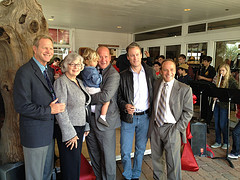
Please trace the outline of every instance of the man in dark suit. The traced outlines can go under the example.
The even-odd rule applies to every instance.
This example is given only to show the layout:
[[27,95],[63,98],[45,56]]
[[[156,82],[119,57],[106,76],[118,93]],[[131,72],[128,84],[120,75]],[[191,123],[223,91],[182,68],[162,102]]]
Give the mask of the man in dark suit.
[[186,143],[186,129],[188,124],[192,117],[193,113],[193,106],[192,91],[190,87],[176,80],[175,81],[176,65],[172,60],[168,59],[168,60],[163,61],[162,65],[161,74],[163,79],[157,80],[154,85],[154,97],[153,110],[149,127],[148,136],[151,137],[151,147],[153,167],[154,175],[154,179],[158,180],[163,178],[164,165],[163,162],[163,151],[165,150],[166,161],[167,167],[167,179],[177,180],[181,179],[181,161],[180,154],[181,140],[181,136],[184,143]]
[[[90,120],[90,125],[91,129],[89,134],[86,138],[87,144],[92,166],[97,179],[106,180],[116,180],[116,161],[115,157],[116,143],[116,128],[120,127],[120,117],[118,108],[117,103],[117,92],[119,84],[120,79],[120,75],[110,63],[111,59],[110,50],[106,47],[102,46],[97,49],[97,53],[99,54],[100,58],[98,66],[102,72],[102,82],[100,86],[101,92],[92,95],[92,100],[91,104],[96,108],[92,108],[92,114]],[[106,117],[109,127],[102,124],[97,121],[100,115],[102,105],[107,102],[110,102]]]
[[[35,38],[33,45],[34,57],[30,59],[30,61],[20,67],[16,74],[14,85],[14,92],[13,94],[15,110],[20,114],[20,137],[23,148],[25,167],[26,179],[29,180],[37,179],[42,180],[50,180],[53,167],[53,161],[54,143],[53,139],[54,119],[54,114],[63,112],[65,108],[65,104],[57,102],[52,86],[53,78],[53,70],[47,66],[47,64],[53,56],[53,43],[52,38],[46,35],[40,35]],[[44,73],[48,75],[48,79],[45,78]]]

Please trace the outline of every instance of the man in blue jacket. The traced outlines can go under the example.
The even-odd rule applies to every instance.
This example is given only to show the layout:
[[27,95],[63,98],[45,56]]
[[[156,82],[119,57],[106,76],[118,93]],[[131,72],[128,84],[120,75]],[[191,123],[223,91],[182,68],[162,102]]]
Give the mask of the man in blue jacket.
[[53,167],[54,143],[53,139],[54,121],[54,114],[55,114],[65,111],[65,104],[57,102],[52,85],[53,79],[53,69],[47,66],[47,64],[53,56],[53,43],[52,38],[46,35],[40,35],[35,38],[33,45],[34,56],[27,63],[20,67],[16,74],[14,85],[14,92],[13,94],[15,110],[20,114],[20,138],[23,148],[25,167],[26,179],[29,180],[37,179],[42,180],[50,180]]

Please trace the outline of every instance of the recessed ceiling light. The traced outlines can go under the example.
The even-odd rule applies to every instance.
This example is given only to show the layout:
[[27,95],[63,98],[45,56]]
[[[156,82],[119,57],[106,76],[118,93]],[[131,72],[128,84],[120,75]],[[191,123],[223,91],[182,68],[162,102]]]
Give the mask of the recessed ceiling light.
[[184,9],[185,12],[190,11],[192,10],[190,9]]
[[51,21],[54,21],[54,16],[50,16],[52,17],[47,20]]
[[121,29],[123,27],[119,25],[118,27],[117,25],[117,29]]

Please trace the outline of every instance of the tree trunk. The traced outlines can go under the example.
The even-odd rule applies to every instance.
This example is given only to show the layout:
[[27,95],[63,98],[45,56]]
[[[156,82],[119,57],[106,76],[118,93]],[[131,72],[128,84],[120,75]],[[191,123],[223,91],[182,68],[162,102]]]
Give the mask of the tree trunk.
[[5,110],[5,116],[3,126],[1,130],[0,143],[0,164],[3,164],[13,162],[22,161],[23,157],[22,148],[20,144],[19,129],[19,116],[16,112],[14,108],[13,101],[13,84],[15,75],[18,68],[29,60],[33,56],[32,45],[33,40],[37,35],[42,34],[48,34],[48,28],[46,20],[43,15],[41,7],[39,3],[35,0],[5,0],[0,3],[0,60],[1,64],[0,69],[0,91],[3,98]]

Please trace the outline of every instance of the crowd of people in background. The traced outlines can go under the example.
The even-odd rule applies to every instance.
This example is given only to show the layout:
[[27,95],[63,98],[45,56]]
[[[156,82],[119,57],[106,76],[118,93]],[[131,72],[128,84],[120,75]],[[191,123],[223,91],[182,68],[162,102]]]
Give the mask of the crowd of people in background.
[[[116,142],[116,128],[121,127],[120,139],[121,157],[123,168],[123,178],[130,180],[137,180],[141,175],[142,162],[148,138],[150,138],[154,179],[161,179],[164,173],[164,158],[167,164],[167,179],[181,179],[181,159],[180,155],[181,141],[186,144],[186,129],[193,115],[192,83],[197,81],[203,87],[215,85],[221,88],[239,89],[237,82],[231,75],[230,66],[226,63],[221,64],[216,72],[215,68],[211,66],[212,58],[208,56],[202,57],[198,72],[193,72],[193,67],[188,63],[185,54],[179,55],[177,62],[162,55],[152,58],[148,51],[143,52],[147,58],[143,58],[139,44],[133,42],[126,49],[126,53],[112,60],[109,49],[104,46],[98,47],[96,51],[89,48],[85,50],[82,56],[76,53],[69,53],[62,61],[57,57],[53,57],[53,43],[52,38],[46,35],[36,36],[33,45],[34,56],[17,71],[14,83],[14,103],[16,111],[20,114],[20,136],[24,154],[26,180],[41,179],[50,180],[53,167],[54,145],[54,138],[57,138],[62,176],[64,180],[79,179],[82,145],[83,138],[86,137],[86,141],[91,163],[96,179],[111,180],[116,179],[116,164],[115,160]],[[228,108],[226,104],[215,97],[216,104],[212,113],[212,101],[207,92],[203,90],[202,98],[201,117],[209,126],[214,115],[216,142],[211,147],[225,149],[230,146],[227,135]],[[239,130],[239,122],[233,130],[233,146],[229,157],[237,159],[240,155]],[[131,156],[134,135],[135,137],[135,151],[132,165]],[[239,118],[239,104],[237,110],[237,118]],[[221,139],[221,133],[223,137],[223,143]],[[52,64],[48,65],[51,59]]]

